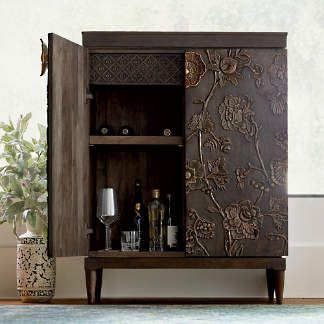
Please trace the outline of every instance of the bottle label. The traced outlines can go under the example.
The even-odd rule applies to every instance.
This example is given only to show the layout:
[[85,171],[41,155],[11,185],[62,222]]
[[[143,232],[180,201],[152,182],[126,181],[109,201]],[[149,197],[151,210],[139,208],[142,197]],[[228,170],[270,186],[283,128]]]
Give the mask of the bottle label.
[[167,226],[167,246],[172,248],[173,247],[177,247],[178,245],[178,226]]

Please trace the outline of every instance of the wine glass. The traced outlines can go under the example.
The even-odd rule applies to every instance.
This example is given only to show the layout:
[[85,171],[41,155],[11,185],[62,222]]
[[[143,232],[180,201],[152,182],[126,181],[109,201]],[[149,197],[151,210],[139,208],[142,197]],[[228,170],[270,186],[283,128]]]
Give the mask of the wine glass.
[[106,234],[105,237],[105,250],[107,251],[111,250],[111,224],[118,220],[119,216],[118,214],[117,199],[117,194],[115,188],[104,188],[99,191],[97,210],[97,217],[105,226],[105,230]]

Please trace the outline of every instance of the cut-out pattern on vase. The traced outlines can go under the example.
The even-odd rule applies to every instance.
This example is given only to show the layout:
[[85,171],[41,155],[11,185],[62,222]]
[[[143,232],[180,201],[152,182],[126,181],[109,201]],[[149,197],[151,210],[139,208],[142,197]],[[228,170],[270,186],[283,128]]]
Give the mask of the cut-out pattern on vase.
[[55,275],[56,265],[55,258],[49,258],[47,254],[47,246],[42,237],[20,237],[17,243],[17,292],[23,302],[47,302],[54,296],[55,290]]

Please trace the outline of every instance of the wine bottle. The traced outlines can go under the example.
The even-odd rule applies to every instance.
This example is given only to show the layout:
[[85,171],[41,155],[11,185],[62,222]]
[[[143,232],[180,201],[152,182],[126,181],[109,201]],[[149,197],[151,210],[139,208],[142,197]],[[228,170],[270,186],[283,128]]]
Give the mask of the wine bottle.
[[114,135],[113,128],[111,126],[107,125],[102,125],[99,130],[99,134],[105,136],[109,136]]
[[123,126],[119,129],[118,134],[121,136],[134,136],[135,134],[135,132],[130,126],[126,125],[124,126]]
[[135,230],[138,231],[139,235],[139,251],[143,251],[147,250],[148,234],[147,214],[145,208],[143,201],[142,192],[142,184],[140,180],[136,179],[134,185],[135,189],[134,202],[134,218]]
[[165,208],[164,204],[160,200],[160,190],[155,188],[152,192],[152,196],[153,200],[148,204],[149,226],[149,252],[158,251],[165,251],[166,247],[166,235],[165,212]]
[[178,226],[174,209],[174,205],[171,194],[166,194],[167,200],[166,208],[167,228],[167,250],[175,250],[179,247],[178,240],[178,234],[179,230]]

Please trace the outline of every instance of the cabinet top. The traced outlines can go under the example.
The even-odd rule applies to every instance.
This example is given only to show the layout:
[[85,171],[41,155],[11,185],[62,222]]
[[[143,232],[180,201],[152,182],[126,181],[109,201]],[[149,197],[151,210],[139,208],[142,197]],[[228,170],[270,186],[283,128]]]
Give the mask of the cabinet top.
[[128,32],[118,31],[114,32],[98,31],[92,31],[90,32],[82,32],[83,45],[86,47],[99,47],[122,48],[176,48],[180,49],[214,47],[225,47],[274,48],[286,48],[287,32],[197,32]]

